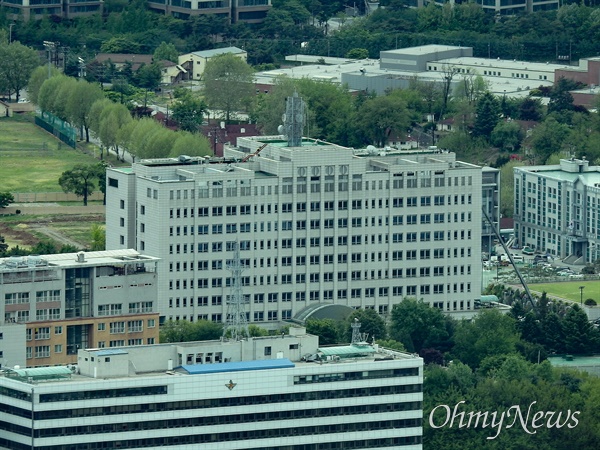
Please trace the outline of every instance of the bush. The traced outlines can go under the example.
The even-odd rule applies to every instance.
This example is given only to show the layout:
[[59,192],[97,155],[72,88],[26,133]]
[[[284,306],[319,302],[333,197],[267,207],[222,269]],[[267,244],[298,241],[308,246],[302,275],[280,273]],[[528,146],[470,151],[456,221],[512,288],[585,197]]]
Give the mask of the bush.
[[584,304],[587,306],[596,306],[597,304],[597,303],[594,299],[590,298],[589,298],[585,300]]

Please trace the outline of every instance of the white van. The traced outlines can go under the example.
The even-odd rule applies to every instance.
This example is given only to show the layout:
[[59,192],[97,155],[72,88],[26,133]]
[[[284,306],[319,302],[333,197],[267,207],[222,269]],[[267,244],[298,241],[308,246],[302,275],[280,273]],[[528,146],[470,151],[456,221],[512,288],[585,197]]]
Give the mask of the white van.
[[512,257],[515,264],[520,263],[524,263],[524,257],[521,255],[517,255],[513,254]]

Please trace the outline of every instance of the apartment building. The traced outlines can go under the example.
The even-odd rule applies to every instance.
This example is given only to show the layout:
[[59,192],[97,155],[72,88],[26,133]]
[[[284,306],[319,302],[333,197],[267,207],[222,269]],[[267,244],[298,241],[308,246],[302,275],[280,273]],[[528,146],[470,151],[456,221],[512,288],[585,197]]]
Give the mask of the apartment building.
[[290,328],[290,335],[235,341],[214,341],[107,349],[79,350],[77,367],[56,367],[6,370],[0,377],[0,406],[4,412],[0,425],[0,448],[14,450],[92,450],[112,448],[131,449],[174,449],[283,450],[422,449],[422,406],[423,360],[413,355],[384,349],[362,343],[344,346],[318,347],[318,337],[305,334],[305,329]]
[[586,159],[561,159],[559,165],[515,167],[514,194],[514,203],[515,235],[519,244],[523,246],[529,246],[543,253],[548,253],[562,259],[571,264],[583,264],[597,260],[600,256],[600,170],[600,166],[590,166]]
[[132,249],[4,258],[0,259],[0,367],[30,367],[77,363],[77,350],[85,348],[109,348],[130,345],[154,344],[158,342],[157,288],[157,270],[158,258],[142,255]]
[[242,22],[249,23],[261,23],[264,19],[271,6],[271,0],[224,0],[218,1],[196,0],[187,1],[179,0],[148,0],[148,6],[150,9],[168,14],[181,19],[186,19],[192,16],[205,15],[213,15],[220,18],[226,18],[232,23]]
[[238,138],[238,148],[225,148],[225,159],[192,158],[141,160],[129,168],[109,168],[107,172],[107,249],[136,248],[141,252],[161,258],[157,277],[160,318],[223,321],[233,285],[232,272],[227,269],[238,244],[244,269],[241,281],[247,300],[248,321],[265,324],[292,319],[305,308],[321,303],[373,309],[384,315],[405,297],[417,297],[449,313],[472,311],[474,300],[480,297],[481,272],[482,168],[455,160],[455,154],[437,151],[389,152],[358,151],[311,139],[303,139],[300,145],[290,147],[281,136]]

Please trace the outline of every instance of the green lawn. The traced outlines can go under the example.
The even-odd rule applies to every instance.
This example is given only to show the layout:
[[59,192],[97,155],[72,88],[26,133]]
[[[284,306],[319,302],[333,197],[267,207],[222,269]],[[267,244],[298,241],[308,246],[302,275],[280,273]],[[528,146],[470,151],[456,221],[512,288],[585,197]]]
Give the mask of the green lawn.
[[19,118],[0,118],[0,191],[21,192],[58,192],[63,191],[58,184],[58,180],[63,171],[71,169],[75,164],[87,164],[96,163],[96,159],[77,150],[71,148],[29,121]]
[[589,281],[581,280],[574,281],[551,283],[533,284],[529,284],[529,288],[534,291],[543,292],[547,292],[547,294],[571,300],[580,303],[580,286],[584,286],[583,295],[583,301],[589,298],[596,300],[596,302],[600,303],[600,281],[598,280]]

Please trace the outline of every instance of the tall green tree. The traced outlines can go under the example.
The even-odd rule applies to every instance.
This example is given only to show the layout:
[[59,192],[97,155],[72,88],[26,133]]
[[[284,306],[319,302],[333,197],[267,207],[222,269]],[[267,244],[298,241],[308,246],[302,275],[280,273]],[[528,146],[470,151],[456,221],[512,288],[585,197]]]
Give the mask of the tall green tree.
[[100,116],[98,135],[107,150],[112,147],[118,156],[119,152],[119,131],[133,120],[129,111],[122,103],[111,103],[104,108],[101,113]]
[[487,92],[481,96],[481,97],[477,103],[476,116],[474,124],[473,133],[477,136],[483,137],[489,140],[494,129],[500,120],[500,106],[497,99],[493,94]]
[[424,348],[441,348],[440,344],[448,341],[450,337],[445,318],[440,310],[418,300],[409,298],[405,298],[402,302],[393,306],[391,314],[391,319],[389,329],[389,334],[390,338],[402,343],[408,351],[415,352],[419,352]]
[[90,230],[90,242],[91,240],[90,249],[92,251],[98,251],[105,250],[106,236],[106,232],[105,227],[99,224],[93,224]]
[[368,342],[374,339],[378,339],[385,340],[387,336],[386,324],[383,318],[373,309],[359,309],[350,314],[343,325],[343,330],[346,342],[350,342],[352,337],[352,324],[356,322],[361,323],[360,332],[364,337],[365,335]]
[[204,96],[209,107],[214,110],[221,111],[226,121],[230,122],[232,113],[242,110],[245,108],[254,92],[253,76],[253,69],[242,59],[232,54],[223,54],[212,58],[207,62],[203,77],[205,83]]
[[35,68],[39,66],[41,62],[38,53],[32,48],[25,46],[18,42],[13,42],[9,44],[0,45],[0,81],[3,85],[4,91],[8,92],[9,97],[14,94],[18,102],[20,96],[20,91],[26,87],[32,73]]
[[472,368],[477,368],[484,359],[491,356],[504,355],[516,352],[516,345],[519,341],[519,335],[516,329],[515,322],[512,317],[504,315],[495,309],[481,311],[471,322],[464,321],[459,323],[454,334],[455,345],[452,351],[452,355]]
[[[29,100],[34,104],[38,104],[38,95],[42,85],[48,78],[48,67],[45,65],[36,67],[32,72],[27,85],[27,92]],[[59,70],[56,67],[52,66],[50,70],[50,78],[56,76],[60,74]]]
[[178,59],[179,53],[176,48],[172,43],[167,43],[163,41],[155,50],[153,56],[153,61],[158,62],[163,60],[167,60],[178,64]]
[[161,72],[160,67],[157,63],[153,63],[149,65],[142,64],[138,69],[135,74],[135,81],[137,86],[144,89],[144,108],[148,107],[147,106],[148,100],[148,93],[155,90],[160,84],[161,78]]
[[199,128],[202,124],[204,116],[207,110],[207,106],[205,102],[191,93],[188,93],[177,99],[173,106],[172,118],[179,123],[180,128],[185,131],[192,132],[198,132]]
[[203,156],[212,155],[212,153],[208,139],[201,134],[194,134],[182,131],[175,133],[175,139],[169,157],[177,157],[181,155],[194,156]]
[[409,115],[408,111],[404,102],[391,96],[380,96],[375,98],[366,100],[357,113],[357,124],[358,126],[371,143],[379,147],[383,147],[387,144],[389,136],[393,133],[400,135],[405,135],[410,124]]
[[561,151],[569,136],[570,132],[568,125],[560,123],[553,117],[549,115],[543,123],[534,128],[531,137],[531,144],[534,150],[535,164],[545,164],[551,155]]
[[513,152],[520,147],[521,143],[524,138],[524,134],[520,125],[514,121],[499,121],[492,131],[490,138],[491,144],[505,151],[511,151]]
[[59,184],[65,193],[71,192],[82,198],[84,206],[87,206],[89,196],[93,193],[96,188],[96,184],[98,175],[98,166],[95,164],[88,165],[78,164],[70,170],[64,171],[59,179]]
[[85,130],[86,142],[89,142],[89,133],[91,121],[93,120],[91,115],[92,105],[98,100],[102,99],[104,96],[102,89],[95,83],[89,83],[84,80],[78,80],[75,84],[68,99],[66,108],[67,114],[70,119],[71,124],[76,126],[81,127]]

